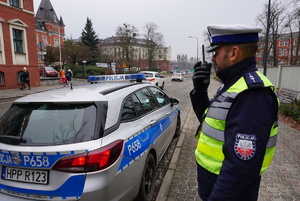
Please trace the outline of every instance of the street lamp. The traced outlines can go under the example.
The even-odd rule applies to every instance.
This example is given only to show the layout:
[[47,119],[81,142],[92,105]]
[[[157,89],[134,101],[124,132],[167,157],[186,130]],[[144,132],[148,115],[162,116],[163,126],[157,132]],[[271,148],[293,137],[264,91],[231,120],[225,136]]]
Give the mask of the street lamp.
[[195,38],[197,41],[197,63],[198,61],[198,38],[197,37],[189,36],[189,38]]
[[86,74],[86,65],[87,61],[83,60],[82,62],[84,65],[84,77]]

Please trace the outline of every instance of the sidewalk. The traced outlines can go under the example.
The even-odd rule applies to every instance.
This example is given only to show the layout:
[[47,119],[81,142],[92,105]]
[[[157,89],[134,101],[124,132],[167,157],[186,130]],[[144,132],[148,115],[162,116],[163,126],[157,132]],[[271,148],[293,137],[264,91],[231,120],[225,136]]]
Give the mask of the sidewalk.
[[64,87],[62,86],[64,85],[60,84],[58,85],[45,86],[35,87],[31,87],[31,88],[29,91],[27,88],[23,90],[18,89],[20,88],[14,89],[9,89],[0,91],[0,99],[15,98],[25,96],[30,94],[35,93],[42,91],[44,91],[52,89]]
[[[279,135],[274,158],[270,168],[263,173],[260,188],[259,197],[258,201],[300,201],[300,131],[296,130],[281,122],[279,122]],[[197,142],[194,136],[199,123],[191,106],[186,119],[183,123],[183,128],[172,158],[167,172],[156,200],[159,201],[201,201],[197,192],[197,176],[196,165],[194,156],[194,152]],[[213,80],[209,89],[210,96],[212,91],[216,91],[217,85]]]

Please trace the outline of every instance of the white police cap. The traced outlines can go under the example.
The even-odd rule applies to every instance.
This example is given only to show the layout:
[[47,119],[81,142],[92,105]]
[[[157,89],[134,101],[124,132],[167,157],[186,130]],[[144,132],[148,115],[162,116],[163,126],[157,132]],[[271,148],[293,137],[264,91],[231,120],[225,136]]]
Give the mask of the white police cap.
[[207,28],[209,33],[211,37],[211,47],[206,51],[209,52],[214,51],[215,49],[221,45],[228,44],[238,44],[256,42],[259,40],[258,33],[262,31],[263,30],[259,27],[249,25],[239,24],[231,24],[229,25],[209,25]]

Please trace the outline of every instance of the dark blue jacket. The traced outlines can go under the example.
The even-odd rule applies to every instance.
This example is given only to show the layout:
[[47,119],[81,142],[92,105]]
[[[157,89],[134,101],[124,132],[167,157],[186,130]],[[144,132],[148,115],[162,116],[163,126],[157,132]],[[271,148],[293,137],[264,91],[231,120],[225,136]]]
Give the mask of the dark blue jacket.
[[[268,140],[271,128],[273,124],[277,119],[278,105],[275,94],[268,88],[258,88],[254,89],[249,89],[239,94],[236,98],[227,116],[225,134],[225,142],[223,146],[223,152],[225,157],[219,176],[211,173],[200,167],[198,169],[199,195],[204,200],[226,200],[231,201],[256,200],[260,181],[260,171]],[[246,73],[256,71],[256,61],[254,57],[243,61],[225,69],[217,74],[219,78],[223,81],[224,85],[222,89],[218,91],[213,99],[216,98],[225,91],[241,77]],[[234,147],[237,133],[256,135],[256,152],[253,158],[247,161],[242,160],[235,154]],[[193,90],[190,94],[193,108],[200,122],[202,121],[202,115],[211,102],[208,100],[207,93],[195,93]]]

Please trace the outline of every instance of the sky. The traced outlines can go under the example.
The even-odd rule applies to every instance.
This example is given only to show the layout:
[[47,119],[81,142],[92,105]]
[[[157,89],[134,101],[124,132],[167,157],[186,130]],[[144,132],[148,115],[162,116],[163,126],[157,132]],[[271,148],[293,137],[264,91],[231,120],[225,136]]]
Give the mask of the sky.
[[[198,55],[200,59],[205,37],[203,35],[209,24],[242,24],[257,25],[257,15],[262,12],[264,5],[268,3],[268,0],[107,0],[50,0],[58,18],[62,17],[65,25],[65,33],[67,38],[76,39],[80,37],[86,23],[87,17],[91,19],[95,31],[100,39],[104,39],[115,35],[116,29],[124,23],[128,23],[138,28],[139,34],[143,34],[146,23],[153,22],[158,26],[158,30],[164,37],[164,46],[168,47],[171,46],[171,52],[172,60],[176,60],[178,54],[185,54],[189,57],[197,57],[197,40],[198,38]],[[35,13],[41,1],[42,0],[34,0]],[[196,37],[196,38],[189,38],[189,36]]]

